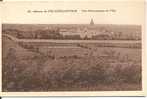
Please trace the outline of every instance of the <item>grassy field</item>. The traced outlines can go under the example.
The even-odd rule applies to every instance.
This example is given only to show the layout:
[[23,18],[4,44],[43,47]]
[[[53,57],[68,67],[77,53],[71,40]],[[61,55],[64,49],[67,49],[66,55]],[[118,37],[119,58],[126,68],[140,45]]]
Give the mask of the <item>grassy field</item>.
[[2,91],[32,91],[103,91],[101,90],[108,91],[112,91],[126,90],[124,91],[133,90],[142,90],[141,62],[141,48],[133,48],[129,47],[125,48],[117,47],[102,47],[93,45],[93,46],[86,45],[82,45],[82,47],[76,48],[70,49],[72,48],[51,48],[47,46],[38,46],[32,47],[26,48],[28,47],[21,46],[17,43],[12,41],[5,37],[3,37],[2,40],[2,52],[3,50],[2,57]]

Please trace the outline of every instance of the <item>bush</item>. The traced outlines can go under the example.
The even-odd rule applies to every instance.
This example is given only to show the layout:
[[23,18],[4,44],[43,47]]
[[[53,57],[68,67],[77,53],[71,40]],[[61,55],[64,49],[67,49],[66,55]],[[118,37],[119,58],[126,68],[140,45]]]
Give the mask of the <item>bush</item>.
[[129,65],[129,64],[126,66],[121,65],[116,67],[115,68],[115,76],[117,77],[115,77],[117,82],[130,83],[141,83],[141,67],[137,65],[133,64]]

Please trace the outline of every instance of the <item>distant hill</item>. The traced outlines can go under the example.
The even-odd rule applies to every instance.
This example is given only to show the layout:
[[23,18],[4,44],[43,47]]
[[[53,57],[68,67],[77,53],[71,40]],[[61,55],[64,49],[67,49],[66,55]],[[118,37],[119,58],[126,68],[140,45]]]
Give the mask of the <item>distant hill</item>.
[[[49,27],[52,28],[74,28],[87,27],[91,25],[87,24],[3,24],[2,27],[2,29],[17,29],[22,31],[26,31],[30,30],[34,31],[40,29],[45,29]],[[132,32],[136,31],[141,32],[141,26],[139,25],[120,25],[104,24],[96,24],[93,26],[99,29],[105,28],[106,30],[116,32]]]

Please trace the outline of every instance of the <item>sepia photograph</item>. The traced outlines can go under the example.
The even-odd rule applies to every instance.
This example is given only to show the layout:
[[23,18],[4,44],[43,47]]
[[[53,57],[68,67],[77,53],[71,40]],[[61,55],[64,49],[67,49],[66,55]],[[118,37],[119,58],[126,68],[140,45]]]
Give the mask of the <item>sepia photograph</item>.
[[[38,2],[35,3],[31,2],[18,2],[4,3],[3,7],[4,13],[1,27],[2,57],[2,61],[1,72],[2,70],[1,87],[2,93],[13,92],[107,92],[113,91],[115,95],[116,91],[140,92],[144,91],[144,74],[143,55],[144,47],[143,43],[144,25],[143,20],[144,22],[143,2],[110,2],[112,3],[104,2],[95,2],[90,3],[86,2],[54,2],[50,3]],[[15,11],[16,14],[12,13]]]
[[3,73],[2,86],[3,91],[80,91],[84,90],[89,91],[104,91],[111,90],[109,91],[130,90],[141,90],[141,78],[142,80],[141,71],[141,26],[131,25],[100,25],[95,24],[92,18],[88,24],[49,24],[3,24],[2,27],[2,57],[3,62],[2,73]]

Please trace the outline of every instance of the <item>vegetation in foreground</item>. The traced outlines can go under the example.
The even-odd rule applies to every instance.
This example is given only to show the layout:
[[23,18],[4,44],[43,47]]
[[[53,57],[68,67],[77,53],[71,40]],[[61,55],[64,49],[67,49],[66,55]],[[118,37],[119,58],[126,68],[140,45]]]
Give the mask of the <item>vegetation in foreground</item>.
[[83,91],[81,90],[88,91],[97,91],[106,90],[104,91],[113,90],[141,90],[141,49],[117,48],[98,47],[94,47],[90,49],[85,48],[75,49],[45,49],[38,51],[25,49],[21,47],[17,44],[13,42],[6,38],[3,38],[3,42],[2,73],[3,76],[2,81],[2,91],[32,91]]

